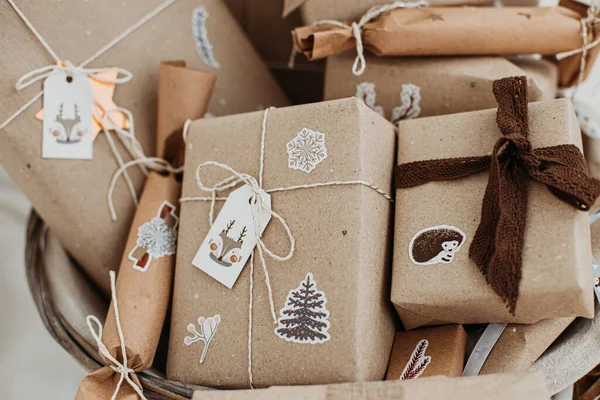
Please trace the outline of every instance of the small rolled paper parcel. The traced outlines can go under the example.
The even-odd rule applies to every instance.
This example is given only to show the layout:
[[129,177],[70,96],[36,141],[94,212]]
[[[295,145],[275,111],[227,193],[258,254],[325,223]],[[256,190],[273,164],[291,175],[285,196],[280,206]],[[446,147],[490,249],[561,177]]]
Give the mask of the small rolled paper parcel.
[[[483,7],[416,7],[416,3],[406,3],[407,8],[399,8],[383,13],[372,19],[365,17],[360,22],[351,25],[334,21],[318,21],[312,25],[296,28],[292,33],[296,51],[304,53],[311,61],[354,49],[358,51],[357,64],[361,63],[362,47],[378,56],[440,56],[541,54],[551,56],[566,52],[581,50],[584,43],[582,35],[582,22],[587,20],[585,41],[590,47],[600,36],[600,27],[597,16],[587,16],[586,7],[571,0],[566,0],[558,7],[513,7],[505,8]],[[580,67],[583,53],[579,52],[559,62],[559,83],[563,88],[572,86],[580,81]],[[586,48],[583,80],[589,71],[598,53],[600,46]],[[361,43],[357,43],[357,35],[361,38]],[[360,75],[360,67],[354,72]]]
[[[101,336],[100,348],[105,346],[110,355],[123,366],[118,366],[105,354],[100,353],[106,366],[90,374],[82,381],[75,400],[94,399],[138,399],[141,386],[135,374],[152,366],[170,300],[174,272],[176,243],[179,214],[178,200],[181,194],[181,185],[174,175],[162,175],[152,171],[148,176],[132,225],[120,266],[116,288]],[[159,76],[159,104],[157,137],[162,140],[175,134],[181,135],[181,130],[187,118],[200,118],[205,114],[215,81],[215,75],[185,68],[185,62],[170,62],[161,64]],[[159,154],[178,154],[178,150],[169,151],[168,142],[158,144]],[[118,304],[118,320],[115,311],[115,300]],[[121,349],[124,344],[125,354]]]

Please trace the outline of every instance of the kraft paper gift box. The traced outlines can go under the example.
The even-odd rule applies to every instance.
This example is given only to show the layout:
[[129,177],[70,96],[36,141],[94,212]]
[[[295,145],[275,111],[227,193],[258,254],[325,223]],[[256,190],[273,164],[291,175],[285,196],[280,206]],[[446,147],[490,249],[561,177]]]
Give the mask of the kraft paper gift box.
[[502,57],[468,57],[388,58],[365,55],[368,67],[360,77],[351,73],[355,55],[348,52],[327,58],[324,95],[325,100],[329,100],[354,96],[364,100],[369,106],[396,124],[401,120],[494,108],[496,104],[491,88],[493,81],[504,77],[520,75],[534,75],[533,79],[529,79],[529,101],[554,99],[557,87],[557,73],[556,66],[546,60],[519,60],[514,63]]
[[406,332],[398,332],[395,338],[387,373],[386,380],[408,380],[439,375],[457,377],[462,376],[467,342],[467,334],[461,325],[449,325],[440,327],[424,328]]
[[[522,257],[522,271],[504,275],[501,264],[495,264],[494,278],[506,286],[492,288],[470,255],[477,247],[472,243],[484,243],[485,237],[474,238],[483,210],[495,205],[482,205],[489,176],[496,177],[485,168],[481,168],[479,173],[465,175],[458,179],[435,181],[416,186],[397,189],[392,290],[392,301],[407,330],[429,324],[506,322],[531,324],[543,319],[578,316],[593,317],[593,301],[590,238],[588,215],[556,197],[543,185],[527,176],[523,187],[528,198],[524,219],[515,217],[524,223],[522,251],[515,255],[506,252],[507,242],[498,243],[501,249],[493,257]],[[437,159],[474,158],[490,154],[501,134],[496,119],[497,109],[404,121],[399,124],[398,164]],[[528,104],[529,138],[534,154],[544,157],[539,148],[569,144],[571,153],[580,153],[581,136],[571,102],[563,99]],[[597,195],[597,182],[586,176],[585,163],[579,154],[577,176],[593,187],[589,190]],[[510,78],[520,81],[520,92],[509,99],[527,98],[523,78]],[[396,171],[397,183],[408,176],[399,167]],[[518,288],[508,294],[496,294],[502,289],[509,290],[512,281]],[[502,185],[505,196],[510,196],[511,191]],[[544,165],[554,166],[553,161],[539,161]],[[516,307],[509,311],[509,305],[518,300]],[[552,170],[540,169],[543,173],[557,173]],[[514,239],[519,234],[511,231],[510,238]],[[509,202],[501,207],[513,209]],[[522,278],[511,280],[520,273]]]
[[[231,290],[192,263],[210,228],[210,201],[193,201],[198,197],[211,198],[210,193],[199,188],[196,174],[198,166],[208,162],[223,163],[242,174],[247,174],[259,180],[263,111],[247,114],[196,121],[190,125],[185,166],[167,369],[169,379],[223,389],[249,388],[249,315],[252,316],[251,369],[254,387],[379,380],[384,378],[395,331],[394,314],[389,298],[391,203],[371,187],[355,184],[315,187],[271,193],[273,211],[285,220],[295,241],[295,251],[288,261],[276,261],[265,254],[277,319],[275,324],[270,311],[268,290],[259,256],[255,254],[251,315],[249,309],[250,262],[246,264]],[[389,194],[392,175],[395,140],[394,127],[356,98],[270,110],[266,119],[263,185],[264,190],[317,183],[363,181]],[[321,316],[323,332],[307,328],[315,340],[304,340],[301,333],[286,333],[281,320],[294,292],[302,283],[325,300]],[[289,238],[274,216],[263,235],[264,244],[275,254],[283,256],[289,252]],[[215,230],[236,240],[245,229],[239,217],[223,226],[217,225],[223,201],[217,201],[215,213]],[[231,175],[216,167],[205,166],[199,176],[206,185],[211,186]],[[200,259],[200,267],[223,271],[223,267],[213,259],[222,258],[218,251],[235,246],[231,243]],[[208,327],[208,332],[214,332],[208,348],[201,342],[198,324]],[[306,154],[305,162],[298,163],[297,154]],[[242,243],[241,255],[249,253]],[[306,327],[292,323],[290,329]],[[230,196],[225,190],[216,197]],[[254,237],[247,231],[244,240]]]
[[375,400],[386,399],[401,400],[434,399],[461,400],[467,399],[490,400],[522,399],[537,400],[549,400],[550,396],[542,378],[539,374],[528,373],[520,375],[501,374],[476,377],[454,378],[440,376],[408,381],[394,381],[338,384],[332,385],[297,386],[293,387],[272,387],[267,389],[235,391],[196,391],[192,400],[250,400],[254,399],[267,400],[290,399],[337,400]]
[[[154,155],[158,66],[163,59],[184,59],[190,68],[216,73],[218,77],[209,111],[216,115],[253,111],[271,105],[285,105],[287,101],[268,71],[224,5],[218,0],[177,0],[89,64],[89,68],[120,67],[133,73],[132,81],[115,87],[114,102],[132,112],[135,120],[136,134],[148,156]],[[12,178],[25,193],[35,208],[86,272],[104,291],[108,292],[108,270],[118,266],[135,206],[123,180],[118,180],[114,196],[118,221],[111,221],[106,199],[110,181],[118,166],[104,134],[100,133],[94,142],[94,152],[92,161],[47,159],[41,157],[41,139],[42,123],[33,117],[42,107],[42,101],[38,100],[0,130],[0,160]],[[101,2],[53,2],[39,1],[17,2],[23,12],[59,56],[77,65],[165,2],[158,0],[126,2],[110,0]],[[0,40],[0,68],[3,77],[0,86],[0,125],[41,90],[41,84],[19,92],[13,88],[20,76],[34,69],[55,63],[7,2],[0,3],[0,35],[11,40]],[[220,63],[220,69],[212,68],[205,63],[196,46],[192,24],[192,16],[201,16],[202,6],[209,15],[205,26],[213,51],[213,58]],[[144,181],[143,175],[134,167],[128,171],[139,194]],[[125,162],[129,160],[124,148],[117,142],[117,147]]]
[[[386,5],[392,3],[392,0],[283,0],[284,8],[283,13],[285,17],[299,8],[302,19],[305,24],[309,24],[319,20],[334,19],[344,21],[352,21],[357,20],[372,7],[380,5]],[[488,0],[432,0],[427,2],[430,6],[455,6],[464,5],[479,6],[493,4]]]

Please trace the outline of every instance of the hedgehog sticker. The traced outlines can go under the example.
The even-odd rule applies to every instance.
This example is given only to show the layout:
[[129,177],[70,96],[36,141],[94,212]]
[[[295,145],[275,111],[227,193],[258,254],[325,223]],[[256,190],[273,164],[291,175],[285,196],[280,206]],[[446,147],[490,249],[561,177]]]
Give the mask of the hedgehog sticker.
[[414,264],[419,265],[447,264],[451,263],[455,255],[461,248],[467,236],[459,229],[453,226],[440,225],[423,229],[416,233],[412,238],[409,245],[409,257]]

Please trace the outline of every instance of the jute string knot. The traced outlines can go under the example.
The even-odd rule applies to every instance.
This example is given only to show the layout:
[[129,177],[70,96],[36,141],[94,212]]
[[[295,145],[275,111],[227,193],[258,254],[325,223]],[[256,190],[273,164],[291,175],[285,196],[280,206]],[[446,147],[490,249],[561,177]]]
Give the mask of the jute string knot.
[[[344,186],[365,186],[376,192],[387,200],[393,202],[392,197],[377,186],[362,180],[338,181],[332,181],[265,189],[263,187],[263,181],[265,162],[265,144],[268,115],[275,108],[271,107],[264,111],[262,123],[258,179],[248,174],[241,173],[226,164],[213,161],[204,162],[196,167],[196,181],[198,188],[209,193],[211,197],[180,197],[180,203],[196,201],[210,202],[209,219],[211,227],[213,223],[216,201],[225,201],[228,197],[218,197],[218,192],[234,188],[241,184],[245,184],[251,187],[253,195],[250,201],[254,230],[257,235],[257,251],[265,277],[265,283],[268,293],[270,310],[273,323],[277,323],[271,283],[266,264],[265,254],[277,261],[286,261],[292,258],[295,250],[295,240],[290,228],[285,219],[275,212],[263,199],[264,193],[270,193],[327,187]],[[286,231],[290,244],[289,251],[285,256],[277,255],[264,244],[259,226],[263,213],[267,213],[280,222]],[[249,294],[248,333],[248,372],[250,388],[253,388],[252,359],[253,294],[254,280],[254,251],[250,256]],[[232,174],[213,186],[206,185],[201,178],[201,171],[207,167],[218,167]],[[184,138],[187,142],[190,123],[186,122],[183,132]]]
[[409,188],[429,182],[462,178],[489,169],[488,181],[481,209],[481,218],[468,253],[495,292],[502,298],[511,314],[515,314],[521,276],[523,247],[528,198],[526,182],[528,178],[545,185],[554,196],[582,211],[588,211],[600,194],[600,181],[588,176],[586,162],[578,147],[572,144],[533,149],[529,140],[527,89],[526,77],[512,77],[495,81],[493,87],[498,106],[496,122],[503,136],[498,139],[490,156],[456,158],[421,161],[397,165],[395,179],[397,188]]
[[86,316],[86,323],[98,347],[99,352],[110,364],[107,366],[120,375],[119,380],[112,395],[111,400],[115,400],[124,381],[129,384],[142,400],[147,400],[143,393],[143,389],[133,369],[128,366],[128,360],[125,342],[121,324],[116,293],[116,276],[115,271],[110,271],[111,294],[115,317],[120,343],[123,362],[119,362],[115,357],[113,357],[105,345],[102,341],[103,326],[96,316],[90,315]]
[[366,68],[366,62],[364,54],[364,49],[362,32],[365,25],[384,13],[392,10],[404,8],[417,8],[427,6],[427,2],[423,0],[415,2],[396,1],[390,4],[379,6],[375,6],[369,9],[361,18],[358,22],[353,22],[349,25],[340,21],[332,20],[322,20],[314,22],[313,25],[332,25],[352,32],[354,39],[355,37],[357,55],[353,64],[352,71],[355,76],[359,76],[363,74]]

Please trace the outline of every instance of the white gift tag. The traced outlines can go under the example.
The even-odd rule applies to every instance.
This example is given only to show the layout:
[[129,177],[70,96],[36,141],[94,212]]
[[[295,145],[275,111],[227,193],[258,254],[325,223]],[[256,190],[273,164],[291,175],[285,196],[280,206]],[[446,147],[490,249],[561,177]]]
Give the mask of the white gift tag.
[[[226,201],[194,258],[192,264],[208,274],[224,285],[231,289],[235,283],[242,270],[257,244],[257,235],[254,228],[253,215],[253,209],[258,221],[259,233],[261,236],[271,218],[271,214],[259,200],[252,202],[253,194],[252,187],[245,185],[231,193]],[[263,191],[261,197],[265,205],[270,209],[271,205],[270,195]]]
[[597,261],[595,257],[592,257],[592,263],[594,275],[594,289],[596,297],[599,303],[600,303],[600,266]]
[[88,76],[81,73],[70,75],[62,70],[49,76],[44,82],[44,88],[43,105],[44,109],[42,158],[77,159],[93,159],[92,117],[93,96]]

